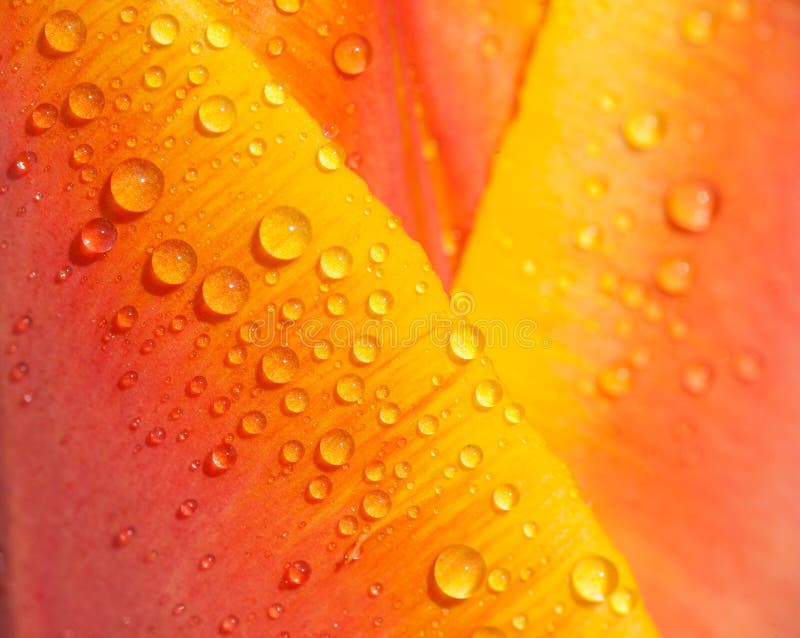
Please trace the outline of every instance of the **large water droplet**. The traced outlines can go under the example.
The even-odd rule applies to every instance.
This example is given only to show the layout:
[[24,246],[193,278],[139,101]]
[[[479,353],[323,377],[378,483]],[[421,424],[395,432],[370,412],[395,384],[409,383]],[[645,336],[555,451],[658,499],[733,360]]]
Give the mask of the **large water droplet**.
[[81,242],[85,250],[90,253],[97,254],[101,254],[109,252],[113,247],[117,239],[117,230],[115,226],[109,219],[100,217],[91,220],[85,224],[81,230]]
[[342,401],[348,403],[354,403],[362,400],[364,389],[364,383],[361,377],[355,374],[346,374],[339,378],[336,384],[336,395]]
[[714,184],[704,179],[692,178],[679,183],[672,187],[666,196],[666,211],[669,221],[680,230],[696,233],[705,232],[710,226],[718,206],[718,193]]
[[233,101],[228,97],[221,95],[215,95],[205,99],[198,108],[197,115],[198,121],[202,129],[209,134],[217,135],[222,134],[228,131],[233,127],[237,116],[236,107]]
[[164,188],[164,179],[162,171],[153,163],[141,158],[129,158],[116,166],[110,176],[109,185],[110,191],[115,203],[123,210],[133,213],[141,213],[151,210],[156,204],[162,195]]
[[388,493],[382,490],[373,490],[364,495],[361,505],[364,515],[375,520],[385,517],[389,512],[391,508],[391,498]]
[[484,339],[482,333],[476,328],[460,320],[451,334],[449,340],[449,350],[453,356],[462,361],[469,361],[474,359],[479,356],[483,349],[484,345]]
[[90,83],[79,83],[69,91],[67,99],[67,105],[70,113],[76,120],[89,121],[95,119],[102,113],[105,102],[103,91],[97,85]]
[[299,360],[297,355],[291,348],[283,346],[278,346],[273,348],[262,357],[261,368],[263,375],[267,382],[274,384],[285,384],[292,380],[299,370]]
[[590,556],[579,561],[574,567],[571,573],[571,583],[573,592],[579,600],[591,603],[601,603],[616,588],[618,580],[618,572],[616,566],[607,558],[600,556]]
[[623,126],[623,134],[626,142],[633,148],[637,150],[645,150],[652,149],[660,143],[665,133],[666,125],[662,116],[655,112],[647,111],[643,111],[632,114],[625,122]]
[[197,265],[197,256],[192,246],[183,240],[175,239],[169,239],[156,246],[151,256],[151,266],[153,273],[159,282],[168,285],[179,285],[185,283],[195,272]]
[[44,37],[47,43],[52,50],[59,53],[71,53],[78,50],[85,41],[87,32],[85,24],[78,14],[68,10],[61,10],[51,15],[45,23],[43,30]]
[[337,69],[342,73],[346,75],[353,76],[359,75],[364,72],[369,65],[371,60],[372,54],[371,44],[366,38],[359,34],[353,33],[341,37],[334,46],[333,53],[333,58]]
[[157,44],[163,46],[167,46],[173,43],[177,37],[179,29],[179,25],[178,21],[174,16],[167,14],[162,14],[153,19],[149,26],[149,34],[152,41]]
[[349,432],[339,428],[331,430],[321,437],[319,444],[319,453],[322,460],[330,466],[341,466],[348,462],[352,455],[355,449],[355,442]]
[[477,592],[483,583],[486,573],[486,564],[480,553],[471,547],[464,545],[452,545],[442,550],[435,560],[433,573],[435,582],[438,588],[445,596],[460,600],[469,598]]
[[494,507],[503,512],[507,512],[514,508],[519,501],[520,498],[518,489],[514,485],[508,484],[503,484],[494,489],[492,495],[492,500]]
[[268,212],[262,219],[259,226],[259,239],[262,247],[267,254],[276,259],[283,260],[291,260],[300,257],[307,248],[311,240],[312,233],[311,224],[307,216],[295,208],[287,206],[279,206]]
[[216,269],[207,275],[202,284],[202,297],[209,309],[220,315],[233,315],[243,307],[249,297],[249,282],[243,273],[236,268],[224,266]]
[[345,248],[340,246],[335,246],[325,250],[321,253],[319,262],[321,271],[327,278],[337,280],[346,277],[352,270],[353,261],[351,253]]

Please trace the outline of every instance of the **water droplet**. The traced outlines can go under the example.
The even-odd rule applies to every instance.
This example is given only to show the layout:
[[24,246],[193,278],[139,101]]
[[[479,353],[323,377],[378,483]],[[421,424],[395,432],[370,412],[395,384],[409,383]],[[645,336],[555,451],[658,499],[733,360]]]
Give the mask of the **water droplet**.
[[222,634],[231,634],[238,628],[239,624],[239,620],[237,616],[231,614],[225,617],[220,623],[219,628],[219,632]]
[[321,253],[319,262],[321,271],[327,278],[336,280],[344,278],[351,272],[353,261],[352,256],[346,248],[339,246],[335,246],[325,250]]
[[31,113],[30,119],[32,127],[38,131],[44,131],[56,124],[58,117],[58,110],[55,105],[48,103],[43,103],[36,106]]
[[188,518],[194,514],[198,507],[198,502],[194,499],[185,499],[180,505],[177,512],[177,516],[183,519]]
[[391,508],[391,498],[388,493],[382,490],[371,490],[364,495],[361,505],[362,511],[367,517],[375,520],[383,518],[388,514]]
[[179,29],[179,25],[178,21],[174,16],[167,14],[162,14],[155,17],[149,26],[149,34],[152,41],[156,44],[163,46],[171,45],[176,40]]
[[522,526],[522,531],[525,538],[531,539],[537,534],[538,530],[537,524],[531,521],[526,521]]
[[384,263],[388,257],[389,253],[389,247],[384,243],[376,243],[370,247],[369,252],[369,256],[372,261],[376,263]]
[[70,114],[75,118],[79,120],[88,121],[95,119],[102,113],[105,102],[103,91],[97,85],[90,83],[79,83],[69,91],[67,99],[67,104]]
[[389,312],[393,306],[394,300],[392,294],[386,290],[377,290],[370,293],[368,300],[368,306],[371,313],[376,316],[383,316]]
[[205,66],[199,65],[191,68],[188,72],[187,77],[190,83],[195,86],[199,86],[203,84],[208,80],[209,72]]
[[235,463],[238,457],[237,451],[234,446],[228,443],[221,443],[213,448],[207,458],[205,465],[205,469],[208,474],[215,475],[221,474],[231,468]]
[[212,567],[216,562],[216,557],[212,554],[207,554],[202,557],[198,564],[198,568],[202,571],[206,571]]
[[337,143],[332,142],[324,145],[319,148],[317,154],[317,163],[320,169],[326,172],[331,172],[337,170],[341,165],[345,158],[345,153],[342,147]]
[[690,262],[682,258],[667,258],[661,262],[656,274],[656,281],[659,288],[664,292],[673,295],[679,295],[686,294],[690,288],[693,280],[693,270]]
[[432,436],[438,431],[439,423],[437,417],[427,414],[429,415],[423,415],[418,419],[417,428],[420,434],[424,436]]
[[681,36],[686,43],[696,46],[700,46],[708,44],[713,37],[715,29],[715,18],[712,12],[706,9],[698,9],[685,14],[680,22],[680,32]]
[[18,154],[11,166],[10,171],[14,177],[21,177],[29,173],[32,169],[37,160],[36,153],[25,151]]
[[353,357],[356,363],[366,365],[374,362],[378,356],[379,348],[376,340],[370,336],[366,335],[357,339],[353,346]]
[[355,442],[349,432],[339,428],[331,430],[321,437],[319,444],[319,453],[321,458],[326,464],[336,467],[341,466],[348,462],[352,455],[355,449]]
[[110,175],[109,186],[111,194],[116,204],[122,209],[131,213],[141,213],[151,210],[156,204],[162,195],[164,188],[164,179],[162,171],[153,163],[141,158],[129,158],[116,166]]
[[348,300],[345,295],[338,293],[333,293],[326,300],[326,308],[329,313],[334,316],[342,316],[347,311],[348,305]]
[[156,246],[151,256],[151,267],[154,275],[160,283],[167,285],[179,285],[185,283],[195,272],[197,265],[197,256],[193,247],[185,241],[177,239],[169,239]]
[[490,571],[487,580],[487,584],[490,590],[497,593],[505,591],[510,583],[511,575],[507,569],[501,568],[497,568]]
[[221,95],[214,95],[203,100],[198,108],[197,114],[198,120],[203,130],[207,133],[217,135],[222,134],[228,131],[233,127],[237,116],[236,107],[233,101],[228,97]]
[[279,106],[285,103],[287,95],[287,91],[285,85],[277,81],[273,81],[265,84],[263,91],[264,96],[267,103],[273,106]]
[[308,496],[311,500],[318,501],[324,500],[330,493],[332,488],[332,483],[330,479],[324,475],[320,475],[310,480],[306,490]]
[[114,326],[117,331],[124,332],[131,329],[138,319],[138,310],[133,306],[127,305],[120,308],[116,313],[114,317]]
[[485,380],[478,383],[475,388],[474,393],[475,400],[480,407],[488,409],[497,405],[503,397],[503,391],[502,387],[497,381],[491,380]]
[[240,270],[232,267],[223,266],[214,270],[207,275],[202,284],[202,297],[209,309],[214,312],[221,315],[233,315],[241,309],[249,298],[250,289],[248,280]]
[[354,76],[359,75],[364,72],[369,65],[371,60],[372,54],[371,44],[366,38],[359,34],[353,33],[341,37],[334,46],[333,53],[333,59],[337,69],[342,73],[349,76]]
[[483,349],[484,345],[484,339],[482,334],[477,328],[460,320],[451,334],[449,340],[449,350],[453,356],[462,361],[470,361],[479,356]]
[[222,21],[214,21],[207,26],[205,35],[208,42],[213,48],[222,49],[228,47],[232,41],[233,31],[230,25]]
[[299,462],[303,458],[305,451],[303,444],[297,440],[289,440],[282,445],[280,455],[282,461],[290,465]]
[[479,629],[472,634],[472,638],[506,638],[506,634],[498,628],[489,626],[487,626]]
[[292,380],[299,370],[299,360],[295,351],[288,347],[282,346],[278,346],[273,348],[263,356],[261,363],[261,368],[263,375],[267,382],[274,384],[285,384]]
[[609,605],[613,612],[620,616],[627,616],[635,606],[636,602],[636,595],[633,591],[626,587],[620,587],[609,596]]
[[285,47],[285,39],[279,36],[276,36],[269,39],[267,43],[267,51],[270,56],[276,57],[281,55]]
[[288,391],[283,400],[283,405],[288,412],[292,414],[299,414],[306,410],[309,404],[310,399],[307,391],[301,388],[295,388]]
[[364,387],[364,383],[361,377],[355,374],[346,374],[339,378],[336,384],[336,394],[339,399],[347,403],[354,403],[360,401],[363,397]]
[[369,482],[376,483],[381,481],[385,478],[386,470],[385,464],[381,461],[377,460],[372,460],[364,467],[364,478]]
[[132,6],[127,6],[120,10],[119,17],[120,21],[124,24],[131,24],[135,19],[138,13],[137,9]]
[[45,23],[43,30],[44,37],[47,43],[52,50],[59,53],[71,53],[76,51],[82,46],[86,39],[87,32],[85,24],[78,14],[68,10],[61,10],[51,15]]
[[339,533],[343,536],[353,536],[358,530],[358,520],[354,516],[346,515],[339,520],[337,527]]
[[693,178],[682,181],[671,188],[666,197],[666,211],[668,219],[675,227],[686,232],[699,233],[705,232],[709,228],[717,210],[719,197],[715,185],[707,180]]
[[505,512],[509,511],[515,507],[519,501],[520,496],[517,488],[510,484],[504,484],[494,488],[492,495],[492,501],[494,506],[499,510]]
[[166,79],[166,73],[162,66],[151,66],[146,69],[143,75],[143,79],[144,83],[147,88],[154,89],[162,87]]
[[626,121],[623,127],[623,134],[626,142],[633,148],[637,150],[646,150],[651,149],[658,145],[664,137],[666,126],[665,122],[662,116],[657,113],[649,111],[643,111],[632,114]]
[[514,425],[519,424],[524,419],[525,415],[524,407],[519,404],[513,403],[505,407],[504,412],[504,417],[507,423]]
[[242,431],[248,435],[255,435],[259,434],[265,430],[267,423],[267,419],[263,412],[255,410],[246,413],[242,416],[240,424]]
[[601,371],[598,375],[597,380],[599,388],[608,398],[616,399],[626,394],[630,391],[632,384],[632,375],[630,369],[625,366],[613,366]]
[[576,233],[575,242],[577,247],[582,250],[587,251],[595,249],[600,244],[602,233],[599,227],[593,224],[589,224],[580,228]]
[[145,441],[147,445],[152,446],[156,446],[161,444],[166,438],[166,431],[161,427],[155,427],[148,433]]
[[109,252],[113,247],[117,239],[117,231],[115,226],[109,219],[100,217],[91,220],[84,225],[81,230],[81,242],[86,251],[95,254],[103,254]]
[[681,380],[683,388],[690,394],[694,396],[699,396],[706,393],[709,389],[713,378],[713,369],[708,363],[699,362],[693,362],[685,366],[682,372]]
[[305,1],[306,0],[274,0],[275,7],[283,13],[288,14],[294,14],[298,12],[302,7]]
[[475,469],[483,461],[483,451],[479,446],[471,444],[465,446],[461,451],[459,455],[459,463],[466,469]]
[[128,545],[135,536],[135,528],[130,526],[121,530],[114,536],[112,541],[114,546],[118,547],[122,547]]
[[732,361],[732,366],[734,374],[740,381],[747,383],[752,383],[757,381],[762,375],[764,364],[762,357],[757,353],[750,351],[741,351],[734,354]]
[[486,573],[486,564],[480,553],[471,547],[464,545],[452,545],[442,550],[437,557],[434,564],[434,580],[441,593],[448,597],[461,600],[469,598],[477,592],[483,583]]
[[571,583],[573,592],[579,600],[590,603],[601,603],[617,587],[618,575],[617,569],[611,561],[601,556],[590,556],[579,561],[574,567],[571,573]]
[[268,212],[261,221],[259,227],[259,238],[261,246],[269,256],[284,261],[298,258],[305,252],[311,240],[312,234],[311,224],[307,216],[295,208],[287,206],[279,206]]
[[311,573],[311,567],[307,561],[299,560],[286,565],[283,578],[283,585],[287,587],[294,588],[300,587],[309,580]]

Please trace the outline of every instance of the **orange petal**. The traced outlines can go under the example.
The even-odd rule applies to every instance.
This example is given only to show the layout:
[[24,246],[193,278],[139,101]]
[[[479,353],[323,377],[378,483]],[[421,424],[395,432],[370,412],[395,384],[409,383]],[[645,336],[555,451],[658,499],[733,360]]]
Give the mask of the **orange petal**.
[[797,170],[800,37],[800,9],[793,2],[753,3],[739,0],[711,3],[627,1],[597,4],[588,12],[567,1],[553,4],[523,91],[521,113],[504,144],[457,286],[476,294],[477,315],[511,323],[535,322],[537,329],[520,335],[513,347],[490,349],[500,373],[551,444],[573,464],[600,517],[631,556],[658,624],[669,637],[786,636],[797,633],[798,579],[800,500],[788,486],[800,451],[796,328],[800,311],[791,293],[798,266],[796,203],[800,198]]
[[[512,110],[520,72],[544,11],[544,1],[522,2],[515,0],[465,2],[458,0],[430,3],[402,3],[354,0],[344,16],[337,2],[307,3],[295,13],[278,10],[279,5],[290,10],[304,3],[229,3],[226,9],[237,32],[300,102],[346,149],[349,165],[365,178],[374,193],[401,217],[409,234],[423,244],[436,271],[449,286],[488,174],[489,163]],[[353,45],[355,40],[372,53],[364,58]]]
[[73,3],[88,32],[83,43],[77,17],[61,14],[56,25],[44,3],[13,7],[2,39],[3,136],[0,148],[9,168],[0,188],[7,216],[2,242],[2,346],[10,379],[2,394],[3,550],[10,596],[4,621],[12,636],[174,635],[192,630],[249,635],[469,635],[482,626],[561,636],[655,636],[627,567],[578,495],[568,471],[524,424],[470,339],[474,334],[460,315],[449,312],[447,298],[421,250],[351,172],[308,114],[292,98],[276,108],[263,104],[263,87],[273,79],[237,39],[215,50],[202,42],[218,14],[189,1],[130,10],[124,3]]

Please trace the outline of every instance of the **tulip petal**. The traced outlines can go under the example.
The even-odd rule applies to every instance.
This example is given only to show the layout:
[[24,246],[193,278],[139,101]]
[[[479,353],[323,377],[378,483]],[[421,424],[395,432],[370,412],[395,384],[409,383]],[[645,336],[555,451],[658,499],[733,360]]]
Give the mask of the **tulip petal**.
[[265,103],[264,87],[274,81],[247,46],[227,34],[212,6],[184,1],[134,7],[114,2],[12,4],[0,42],[3,136],[0,149],[8,167],[0,187],[5,216],[1,246],[2,344],[9,381],[2,389],[2,524],[0,539],[8,598],[2,617],[4,636],[176,635],[195,632],[244,635],[469,635],[483,626],[529,635],[646,637],[655,635],[624,560],[598,527],[564,464],[548,452],[506,398],[460,305],[450,303],[421,249],[351,171],[315,121],[291,97],[278,107]]
[[[251,49],[261,54],[267,67],[346,150],[349,164],[366,180],[374,194],[402,219],[407,232],[424,246],[438,275],[449,285],[471,227],[473,214],[487,180],[489,163],[513,108],[518,80],[544,12],[545,2],[447,0],[434,3],[353,0],[344,16],[337,2],[306,3],[295,13],[288,13],[263,2],[237,2],[226,5],[231,22]],[[354,75],[343,73],[335,63],[337,47],[347,48],[347,37],[364,37],[371,53],[367,67]],[[361,65],[344,69],[360,71]]]
[[796,203],[800,197],[797,169],[800,37],[800,11],[796,2],[624,2],[584,4],[566,1],[552,3],[521,98],[522,107],[501,151],[455,288],[475,294],[478,318],[536,324],[508,348],[488,348],[499,373],[552,446],[571,463],[602,520],[632,560],[657,623],[667,637],[790,636],[798,632],[796,605],[800,592],[796,571],[800,550],[794,532],[800,523],[800,500],[789,484],[800,448],[796,327],[800,309],[791,291],[798,271]]

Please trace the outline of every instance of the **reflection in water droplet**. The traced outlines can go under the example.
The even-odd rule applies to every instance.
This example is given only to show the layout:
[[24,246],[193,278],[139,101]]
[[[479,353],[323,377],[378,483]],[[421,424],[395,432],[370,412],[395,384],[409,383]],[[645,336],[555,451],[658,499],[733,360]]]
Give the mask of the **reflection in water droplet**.
[[486,565],[481,554],[471,547],[464,545],[452,545],[442,550],[437,557],[434,564],[434,580],[441,593],[448,597],[460,600],[470,598],[478,591],[486,576]]
[[609,560],[601,556],[590,556],[579,561],[574,567],[571,573],[571,583],[573,592],[580,601],[591,603],[601,603],[616,588],[618,580],[618,572],[616,566]]
[[236,268],[224,266],[216,269],[207,275],[202,284],[202,298],[210,310],[221,315],[232,315],[239,311],[244,305],[249,297],[249,282],[243,273]]
[[334,46],[333,53],[333,58],[337,69],[342,73],[349,76],[354,76],[359,75],[364,72],[370,63],[372,55],[371,44],[366,38],[359,34],[352,33],[341,37]]

